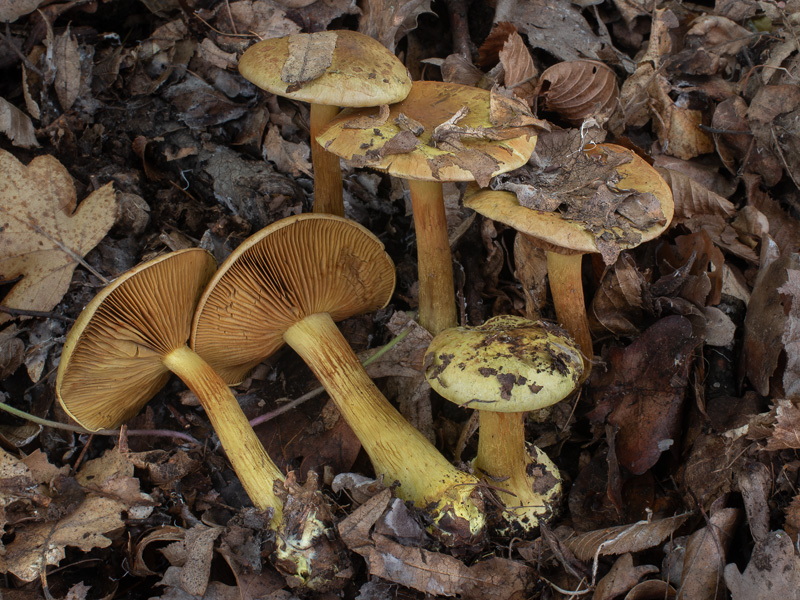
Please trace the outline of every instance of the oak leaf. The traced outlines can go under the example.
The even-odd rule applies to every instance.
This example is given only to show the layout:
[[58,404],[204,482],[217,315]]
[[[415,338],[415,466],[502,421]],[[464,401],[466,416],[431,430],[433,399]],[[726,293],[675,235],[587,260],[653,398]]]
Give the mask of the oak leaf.
[[[82,201],[76,211],[76,193],[70,175],[60,162],[48,155],[36,158],[26,167],[9,153],[0,150],[0,280],[8,282],[21,278],[0,302],[8,307],[28,310],[51,311],[67,291],[74,269],[87,253],[103,238],[114,223],[116,210],[116,198],[111,182],[95,191]],[[0,325],[12,317],[0,313]]]

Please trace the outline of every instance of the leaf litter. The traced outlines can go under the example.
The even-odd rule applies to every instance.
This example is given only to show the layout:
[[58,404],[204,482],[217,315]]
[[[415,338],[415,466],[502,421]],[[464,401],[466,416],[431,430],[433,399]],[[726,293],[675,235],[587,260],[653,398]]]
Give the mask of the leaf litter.
[[[201,244],[221,259],[251,233],[277,219],[309,209],[313,187],[307,132],[308,108],[262,94],[236,74],[236,58],[257,39],[309,31],[320,46],[296,48],[286,68],[286,85],[303,85],[324,67],[338,27],[357,28],[396,50],[415,79],[443,79],[491,90],[491,127],[466,129],[455,113],[441,123],[435,144],[459,148],[509,127],[530,127],[540,138],[527,176],[505,185],[526,185],[530,205],[584,221],[599,237],[611,231],[601,258],[582,265],[597,360],[578,399],[529,416],[525,438],[542,446],[573,484],[553,522],[529,539],[489,545],[478,556],[446,552],[427,537],[414,508],[401,504],[372,475],[353,435],[323,395],[270,418],[286,399],[303,396],[317,384],[289,352],[259,367],[237,391],[248,417],[263,417],[256,431],[289,478],[289,499],[307,516],[318,493],[333,499],[330,537],[345,545],[321,559],[337,569],[345,597],[559,598],[592,593],[597,597],[767,598],[796,596],[800,523],[797,450],[800,439],[797,252],[800,248],[796,3],[719,3],[713,8],[607,0],[597,3],[371,1],[357,5],[351,0],[120,3],[0,2],[5,28],[0,49],[1,212],[0,391],[5,402],[37,416],[69,422],[53,401],[52,378],[66,327],[103,281],[164,250]],[[288,599],[300,593],[273,565],[274,538],[241,490],[202,412],[174,381],[148,410],[127,425],[142,432],[183,428],[206,446],[150,435],[105,440],[7,416],[0,422],[4,451],[0,457],[3,594],[88,599],[124,596]],[[475,456],[474,415],[447,407],[426,386],[417,366],[429,340],[410,317],[416,307],[413,232],[402,185],[346,164],[346,213],[377,233],[398,266],[398,291],[387,310],[342,325],[352,345],[367,354],[407,327],[409,337],[371,366],[371,373],[408,418],[450,458]],[[472,217],[452,237],[460,314],[469,325],[506,312],[554,319],[547,293],[544,254],[498,223]],[[663,218],[649,199],[617,189],[614,161],[593,165],[579,150],[604,141],[622,142],[663,169],[676,201],[675,220],[661,239],[621,252],[650,223]],[[419,123],[401,114],[392,123],[402,131],[383,153],[407,153],[419,145]],[[462,163],[484,184],[495,163],[471,154]],[[376,107],[359,126],[383,127],[387,111]]]

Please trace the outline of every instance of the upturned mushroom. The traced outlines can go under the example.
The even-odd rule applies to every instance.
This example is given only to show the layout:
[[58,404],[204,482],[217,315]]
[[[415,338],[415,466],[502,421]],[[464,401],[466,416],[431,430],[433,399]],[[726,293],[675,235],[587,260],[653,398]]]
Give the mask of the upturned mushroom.
[[[434,334],[457,324],[457,318],[451,254],[443,199],[442,182],[478,181],[485,186],[492,176],[515,169],[527,162],[536,144],[535,130],[528,126],[500,126],[492,120],[492,95],[489,91],[457,84],[425,81],[416,81],[405,99],[391,106],[388,115],[370,122],[370,109],[345,110],[322,131],[317,140],[327,151],[360,165],[382,170],[409,181],[417,242],[419,285],[419,323]],[[526,122],[536,122],[531,116]]]
[[[86,306],[67,336],[56,379],[56,392],[61,405],[72,418],[89,430],[116,427],[133,417],[166,383],[171,373],[177,374],[197,396],[221,442],[228,458],[254,505],[260,510],[272,510],[271,526],[278,532],[275,554],[277,567],[290,577],[291,585],[318,591],[335,588],[339,582],[334,578],[343,560],[331,561],[329,555],[339,556],[340,541],[329,541],[325,524],[319,513],[326,507],[306,507],[301,514],[285,515],[283,503],[274,490],[275,482],[284,482],[283,475],[264,449],[229,387],[201,357],[187,346],[194,312],[203,290],[217,268],[215,258],[202,249],[192,248],[164,255],[144,263],[125,273],[104,289]],[[285,516],[290,516],[291,531],[287,531]]]
[[144,406],[166,383],[171,373],[177,374],[197,396],[218,436],[234,469],[255,506],[261,510],[273,509],[272,524],[277,527],[282,521],[282,503],[273,490],[273,484],[285,478],[267,454],[230,389],[205,361],[187,346],[194,310],[205,286],[217,268],[215,258],[202,249],[192,248],[164,255],[141,264],[125,273],[101,291],[84,309],[67,336],[56,378],[56,394],[65,411],[76,421],[90,431],[117,427],[139,413]]
[[433,338],[425,357],[426,377],[435,391],[457,405],[478,410],[480,422],[478,452],[473,464],[477,473],[485,475],[503,503],[501,515],[490,515],[490,524],[503,536],[525,535],[551,517],[561,495],[561,479],[558,470],[544,452],[526,444],[524,425],[526,412],[545,408],[562,400],[575,389],[583,369],[581,353],[559,327],[510,315],[493,317],[478,327],[447,329]]
[[286,343],[302,357],[333,399],[387,485],[398,482],[397,494],[431,516],[434,531],[444,542],[453,545],[470,545],[481,538],[485,523],[480,490],[476,488],[477,479],[451,465],[422,434],[410,425],[379,391],[336,326],[335,321],[379,309],[388,303],[395,285],[394,267],[381,242],[361,225],[336,216],[311,213],[280,220],[247,239],[220,267],[201,299],[193,324],[191,343],[230,384],[241,380],[255,366]]
[[[656,170],[631,150],[611,144],[602,144],[585,151],[586,155],[600,161],[623,153],[630,161],[615,167],[619,179],[608,184],[618,190],[629,190],[653,199],[654,208],[661,218],[650,219],[646,226],[631,229],[635,234],[620,238],[618,228],[606,228],[593,226],[583,220],[566,218],[558,212],[541,210],[523,205],[513,192],[468,187],[463,200],[464,205],[487,217],[510,226],[526,236],[532,244],[546,251],[549,284],[553,303],[558,321],[578,344],[585,357],[584,377],[588,376],[594,353],[585,305],[581,273],[582,255],[589,253],[599,253],[603,243],[612,242],[618,250],[631,248],[657,237],[670,225],[674,211],[674,204],[670,188]],[[633,203],[635,209],[641,209],[640,203]]]
[[315,183],[314,211],[344,216],[342,181],[339,158],[326,152],[318,145],[316,138],[320,129],[338,113],[341,107],[371,107],[398,102],[407,95],[411,87],[411,80],[407,70],[394,54],[374,39],[354,31],[343,30],[304,34],[297,34],[264,40],[253,45],[243,54],[239,62],[239,71],[247,79],[262,89],[277,95],[310,103],[310,141]]

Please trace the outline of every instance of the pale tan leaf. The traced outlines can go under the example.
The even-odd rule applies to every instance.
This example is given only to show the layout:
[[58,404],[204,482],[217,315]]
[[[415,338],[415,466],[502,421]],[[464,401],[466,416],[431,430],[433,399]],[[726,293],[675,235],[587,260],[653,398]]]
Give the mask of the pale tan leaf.
[[659,571],[658,567],[651,565],[643,565],[635,567],[633,563],[633,557],[629,552],[619,557],[612,567],[608,574],[599,581],[592,600],[610,600],[617,597],[633,588],[639,581],[643,577],[649,574],[653,574]]
[[53,52],[53,60],[56,71],[53,85],[62,108],[65,112],[70,109],[80,94],[81,80],[81,62],[78,44],[74,36],[72,36],[68,27],[64,33],[56,37]]
[[800,409],[795,404],[788,400],[777,400],[775,409],[776,422],[772,434],[767,443],[766,449],[770,451],[774,451],[786,449],[800,449]]
[[775,599],[788,600],[797,598],[800,587],[800,558],[794,548],[794,542],[785,531],[772,531],[768,536],[765,542],[756,544],[744,573],[740,573],[736,565],[732,563],[725,567],[724,578],[734,600],[770,600]]
[[718,598],[718,591],[721,586],[727,556],[741,511],[736,508],[724,508],[711,514],[708,525],[692,533],[687,541],[680,590],[682,597],[701,600]]
[[557,113],[570,123],[579,124],[591,117],[601,124],[607,120],[617,107],[619,95],[619,90],[614,72],[602,62],[586,60],[579,60],[558,63],[543,71],[540,81],[541,95],[544,99],[546,108]]
[[580,561],[591,561],[596,554],[603,555],[623,554],[629,552],[636,552],[653,547],[661,543],[671,535],[689,518],[689,512],[672,517],[656,520],[650,522],[642,521],[633,524],[619,526],[583,533],[565,540],[564,544],[571,550]]
[[16,107],[0,96],[0,129],[9,139],[16,146],[26,148],[39,147],[38,141],[36,140],[34,127],[29,117]]
[[426,12],[431,12],[431,0],[373,0],[362,3],[362,13],[359,23],[359,32],[374,38],[393,52],[397,42],[410,31],[416,28],[417,19],[420,14]]
[[0,0],[0,22],[8,22],[12,23],[20,17],[34,12],[46,0]]
[[[36,158],[26,167],[5,151],[0,151],[0,223],[4,231],[0,239],[0,278],[7,281],[22,277],[1,302],[12,308],[46,311],[53,310],[68,288],[74,269],[87,253],[103,238],[114,223],[116,208],[115,194],[111,182],[89,195],[76,210],[76,193],[69,173],[54,157],[47,155]],[[0,315],[0,324],[8,321],[11,317],[4,313]]]
[[789,269],[787,273],[787,282],[776,291],[789,299],[789,308],[783,333],[782,340],[786,356],[786,364],[783,377],[784,394],[787,398],[800,399],[800,271]]
[[516,2],[512,11],[513,18],[508,19],[514,23],[519,31],[526,34],[530,45],[535,48],[541,48],[562,60],[576,60],[582,57],[597,59],[602,43],[581,13],[578,7],[568,0],[527,0],[523,2]]
[[515,30],[507,38],[499,55],[500,62],[503,66],[505,75],[505,87],[512,89],[514,94],[531,105],[533,101],[536,81],[539,72],[523,39]]
[[331,65],[338,35],[334,32],[320,32],[307,35],[290,37],[288,43],[288,57],[284,64],[281,75],[282,80],[291,84],[302,84],[316,79],[323,75]]
[[699,128],[703,121],[703,115],[702,111],[685,107],[670,98],[671,84],[663,75],[656,75],[648,89],[652,101],[651,109],[655,114],[653,121],[654,127],[665,153],[683,159],[689,159],[704,154],[714,152],[715,146],[709,135]]
[[311,165],[308,159],[310,154],[310,147],[306,144],[286,141],[280,134],[278,126],[269,125],[268,132],[264,144],[263,152],[266,158],[274,163],[279,171],[296,177],[303,173],[312,178]]
[[732,216],[735,212],[735,206],[729,200],[715,193],[700,183],[680,172],[662,168],[656,168],[672,189],[675,208],[674,221],[679,222],[697,215],[719,215],[725,217]]

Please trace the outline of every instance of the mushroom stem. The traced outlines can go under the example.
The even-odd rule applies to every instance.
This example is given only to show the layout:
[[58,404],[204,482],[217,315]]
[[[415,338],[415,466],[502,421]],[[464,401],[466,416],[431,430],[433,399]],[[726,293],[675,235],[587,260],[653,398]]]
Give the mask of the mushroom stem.
[[525,412],[512,412],[508,413],[482,410],[479,417],[480,421],[478,452],[473,464],[477,472],[486,474],[504,506],[505,519],[511,526],[511,533],[518,524],[525,529],[536,526],[542,520],[546,520],[559,501],[561,489],[558,470],[546,454],[532,445],[533,457],[528,451],[524,433]]
[[396,495],[433,515],[435,528],[444,542],[452,545],[471,544],[482,534],[485,523],[480,495],[476,487],[477,479],[451,465],[422,434],[410,425],[378,390],[328,313],[316,313],[306,317],[288,329],[282,337],[307,363],[327,391],[369,455],[378,476],[384,475],[384,484],[400,483]]
[[409,180],[417,243],[419,288],[419,323],[434,335],[446,329],[457,326],[457,319],[452,262],[452,257],[449,242],[442,184],[436,181]]
[[278,529],[283,519],[283,506],[273,490],[274,481],[284,481],[283,475],[266,452],[248,421],[231,390],[210,366],[197,353],[184,346],[170,352],[163,359],[164,365],[181,379],[198,398],[219,438],[232,465],[250,498],[259,510],[273,509],[272,526]]
[[549,283],[553,302],[559,324],[564,328],[575,341],[581,350],[584,360],[583,380],[589,376],[593,355],[592,342],[585,305],[582,283],[581,271],[582,253],[564,254],[546,251]]
[[313,103],[310,109],[310,138],[311,152],[314,180],[314,203],[313,212],[332,214],[344,217],[342,178],[340,160],[338,156],[328,152],[318,143],[316,139],[321,130],[339,113],[339,107]]

